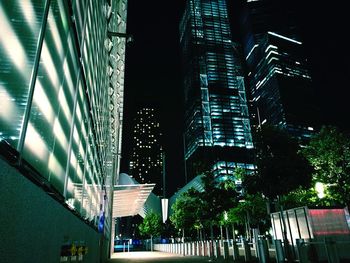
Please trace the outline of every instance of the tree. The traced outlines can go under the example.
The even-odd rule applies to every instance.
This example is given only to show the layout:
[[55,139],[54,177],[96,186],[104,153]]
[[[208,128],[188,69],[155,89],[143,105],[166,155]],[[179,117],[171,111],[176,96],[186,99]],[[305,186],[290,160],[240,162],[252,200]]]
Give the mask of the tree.
[[305,157],[300,152],[300,147],[296,140],[291,137],[284,131],[276,127],[264,125],[255,135],[256,157],[257,170],[251,175],[244,176],[243,181],[243,185],[247,192],[253,194],[260,191],[270,202],[275,200],[281,212],[283,228],[283,236],[287,260],[291,262],[291,254],[287,237],[287,229],[283,217],[283,208],[280,203],[280,197],[300,187],[305,188],[310,188],[313,169]]
[[224,181],[216,180],[211,172],[205,172],[202,177],[203,191],[200,192],[192,188],[187,192],[180,196],[172,207],[173,215],[172,213],[171,220],[177,229],[184,229],[200,231],[203,227],[210,227],[211,231],[211,236],[213,236],[213,225],[218,225],[220,221],[220,217],[224,211],[227,211],[238,203],[238,195],[234,181],[229,179]]
[[237,192],[235,183],[233,179],[229,178],[223,181],[216,180],[214,176],[211,172],[207,172],[202,176],[202,181],[204,190],[201,194],[201,198],[206,208],[202,213],[204,221],[215,224],[219,222],[220,217],[222,213],[237,205],[239,193]]
[[314,187],[310,187],[312,188],[306,189],[299,188],[289,193],[281,198],[281,203],[285,209],[289,209],[297,207],[306,206],[328,206],[332,204],[332,200],[327,196],[323,197],[324,198],[319,198],[316,190]]
[[180,230],[180,229],[184,231],[186,229],[190,233],[194,230],[202,228],[201,217],[201,212],[203,209],[203,203],[200,197],[200,193],[192,187],[191,189],[181,195],[172,206],[172,214],[170,217],[171,222],[172,222],[176,229]]
[[321,182],[325,185],[328,193],[328,197],[332,200],[334,204],[341,205],[349,204],[350,200],[350,142],[349,138],[339,131],[336,127],[328,126],[324,126],[311,140],[309,144],[302,152],[314,168],[313,179],[314,183]]
[[261,196],[262,195],[258,193],[254,195],[248,194],[244,196],[244,199],[239,202],[237,206],[228,210],[227,215],[227,219],[226,221],[234,226],[234,224],[245,225],[247,233],[250,227],[265,231],[269,225],[269,216],[267,213],[266,204],[266,200]]
[[239,193],[237,192],[235,183],[233,178],[229,178],[223,181],[220,181],[220,178],[215,178],[212,172],[207,171],[203,176],[202,180],[204,191],[200,193],[200,197],[203,203],[204,208],[201,212],[201,216],[203,224],[210,227],[210,237],[213,243],[214,236],[213,227],[214,225],[218,225],[220,222],[220,218],[224,212],[237,205]]
[[161,232],[162,228],[162,222],[161,217],[160,215],[153,212],[149,213],[148,213],[143,220],[143,221],[139,226],[139,230],[142,235],[150,236],[151,240],[151,248],[153,251],[153,237],[155,236],[159,236]]
[[273,200],[290,192],[300,187],[307,188],[311,185],[311,178],[313,169],[305,157],[300,152],[300,147],[296,140],[291,137],[284,131],[278,128],[267,126],[263,126],[261,130],[257,132],[255,137],[256,149],[256,158],[257,170],[252,174],[243,177],[243,186],[249,193],[253,194],[257,192],[261,193],[270,200]]

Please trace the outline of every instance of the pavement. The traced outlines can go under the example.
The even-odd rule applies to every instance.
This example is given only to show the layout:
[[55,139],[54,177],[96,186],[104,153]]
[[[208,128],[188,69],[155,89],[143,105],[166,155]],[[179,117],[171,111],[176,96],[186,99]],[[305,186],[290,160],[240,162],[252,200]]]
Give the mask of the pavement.
[[161,252],[153,251],[155,252],[145,251],[139,251],[135,252],[124,252],[114,253],[111,258],[107,263],[149,263],[153,262],[158,263],[179,262],[186,263],[194,262],[197,263],[220,262],[224,262],[224,259],[212,260],[208,257],[192,256],[184,256],[176,254]]

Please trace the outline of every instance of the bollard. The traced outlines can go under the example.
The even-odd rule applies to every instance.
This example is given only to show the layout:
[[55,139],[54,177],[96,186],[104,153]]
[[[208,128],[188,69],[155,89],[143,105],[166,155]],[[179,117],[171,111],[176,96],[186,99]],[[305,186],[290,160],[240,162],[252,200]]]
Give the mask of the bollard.
[[269,253],[267,243],[268,242],[264,239],[259,239],[257,245],[256,249],[260,252],[258,253],[259,257],[259,262],[262,263],[268,263],[269,261]]
[[220,256],[220,242],[216,241],[215,240],[214,247],[214,252],[215,258],[219,258]]
[[233,240],[232,247],[233,245],[232,249],[233,247],[233,260],[239,260],[239,249],[237,244],[235,240]]
[[202,252],[201,256],[206,257],[207,255],[207,243],[204,241],[202,241],[202,250],[201,254]]
[[224,254],[223,252],[224,258],[225,259],[229,259],[229,245],[227,241],[224,241],[223,246]]
[[246,262],[250,262],[252,258],[251,253],[251,251],[249,243],[248,244],[247,240],[243,240],[244,255],[245,261]]
[[300,263],[306,263],[308,262],[307,251],[306,246],[305,248],[305,243],[304,239],[296,239],[297,251],[297,256]]
[[337,252],[336,243],[335,241],[328,237],[329,238],[325,238],[325,248],[327,256],[328,262],[331,263],[339,263],[339,256]]
[[208,241],[208,255],[211,259],[212,258],[214,257],[213,248],[213,242],[212,241]]
[[274,240],[275,246],[276,258],[276,262],[279,263],[283,263],[285,258],[284,255],[282,244],[281,240]]
[[209,241],[206,241],[206,243],[205,250],[208,257],[210,257],[211,256],[210,251],[210,246],[211,246]]

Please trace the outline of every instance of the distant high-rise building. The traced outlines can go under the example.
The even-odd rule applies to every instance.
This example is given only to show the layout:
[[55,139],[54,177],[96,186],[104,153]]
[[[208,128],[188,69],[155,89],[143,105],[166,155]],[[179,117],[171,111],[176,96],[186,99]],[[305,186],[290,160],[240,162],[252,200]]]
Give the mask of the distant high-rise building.
[[132,175],[135,180],[140,183],[155,183],[156,185],[153,191],[156,195],[162,195],[163,185],[163,152],[161,140],[162,135],[160,125],[159,113],[155,107],[143,106],[138,110],[134,119],[134,124],[132,133],[131,144],[132,144],[131,155],[129,165],[129,174]]
[[254,126],[267,124],[284,128],[292,135],[302,140],[310,138],[317,123],[317,111],[310,74],[307,65],[307,61],[304,53],[305,49],[301,39],[300,27],[297,18],[297,11],[292,1],[264,0],[258,1],[247,1],[243,6],[240,19],[240,27],[242,31],[242,41],[247,67],[247,74],[252,105],[251,114]]
[[183,62],[183,80],[185,96],[185,128],[184,133],[186,165],[189,179],[196,175],[196,167],[204,165],[213,170],[217,178],[224,180],[229,176],[233,175],[236,168],[241,167],[251,171],[254,167],[251,152],[253,147],[244,80],[241,64],[240,47],[232,41],[230,27],[225,0],[188,0],[180,25],[180,39]]

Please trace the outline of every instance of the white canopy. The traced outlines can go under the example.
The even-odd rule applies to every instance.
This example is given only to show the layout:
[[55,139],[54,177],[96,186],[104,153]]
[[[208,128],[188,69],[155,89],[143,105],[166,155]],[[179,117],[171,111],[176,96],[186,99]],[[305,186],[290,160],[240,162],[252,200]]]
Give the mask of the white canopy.
[[[139,214],[155,185],[156,184],[139,184],[134,180],[130,184],[120,184],[114,186],[113,197],[113,208],[112,217],[115,218],[120,217],[131,216]],[[122,183],[123,179],[118,182]],[[129,180],[132,178],[128,178]]]

